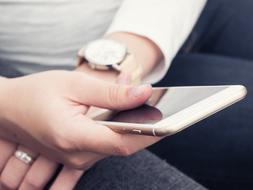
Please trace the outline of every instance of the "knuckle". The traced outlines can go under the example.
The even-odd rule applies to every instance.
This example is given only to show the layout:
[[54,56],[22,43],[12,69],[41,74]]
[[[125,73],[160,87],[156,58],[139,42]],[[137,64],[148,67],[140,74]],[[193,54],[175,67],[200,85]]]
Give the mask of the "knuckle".
[[71,157],[68,159],[68,161],[69,165],[74,168],[77,169],[84,169],[88,164],[88,162],[87,161],[75,156]]
[[68,140],[60,138],[59,138],[55,140],[54,144],[55,148],[63,152],[73,152],[74,150],[73,146],[72,145]]
[[124,156],[129,156],[133,153],[127,145],[123,144],[119,145],[118,144],[115,148],[115,151],[117,155]]
[[107,100],[109,105],[113,106],[111,107],[118,105],[120,105],[120,91],[121,91],[119,86],[117,85],[113,85],[109,88],[108,89]]
[[55,132],[52,138],[53,139],[53,143],[52,143],[55,149],[60,151],[63,152],[74,152],[76,149],[76,147],[73,139],[72,141],[71,138],[65,130],[65,132],[61,131],[56,131],[58,132]]
[[29,186],[29,189],[34,189],[39,190],[43,188],[43,184],[40,179],[32,177],[33,176],[28,175],[25,179],[24,181],[24,185],[25,183],[28,188]]

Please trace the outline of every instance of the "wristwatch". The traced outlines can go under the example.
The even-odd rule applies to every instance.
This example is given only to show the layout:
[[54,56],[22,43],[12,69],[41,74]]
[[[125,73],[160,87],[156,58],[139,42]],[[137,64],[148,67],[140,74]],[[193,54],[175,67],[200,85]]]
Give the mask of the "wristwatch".
[[85,64],[84,63],[89,65],[91,69],[100,70],[113,70],[119,73],[123,71],[131,74],[131,78],[133,83],[139,82],[143,71],[141,65],[135,62],[135,60],[134,55],[129,52],[128,51],[127,46],[122,43],[109,39],[99,39],[89,43],[79,50],[78,55],[78,65],[83,64]]

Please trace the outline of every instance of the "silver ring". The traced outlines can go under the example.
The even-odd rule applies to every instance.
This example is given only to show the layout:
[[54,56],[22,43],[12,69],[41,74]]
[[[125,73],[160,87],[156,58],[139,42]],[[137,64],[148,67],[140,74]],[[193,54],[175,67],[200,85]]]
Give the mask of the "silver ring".
[[18,149],[15,153],[15,157],[24,163],[29,165],[33,163],[34,159],[31,157],[33,156],[31,156],[27,153],[23,151],[19,150]]

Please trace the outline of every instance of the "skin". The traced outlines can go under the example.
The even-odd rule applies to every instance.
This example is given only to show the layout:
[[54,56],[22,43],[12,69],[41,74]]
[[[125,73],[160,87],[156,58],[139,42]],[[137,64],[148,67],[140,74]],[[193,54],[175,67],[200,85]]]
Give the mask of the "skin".
[[[59,162],[66,164],[54,183],[51,188],[52,190],[57,189],[68,190],[73,188],[86,169],[93,165],[97,161],[111,155],[120,155],[127,156],[152,144],[160,140],[159,138],[130,135],[122,135],[115,133],[104,126],[98,126],[91,120],[84,118],[84,113],[88,110],[90,106],[98,106],[113,109],[127,109],[140,105],[146,101],[150,95],[150,86],[141,87],[142,91],[139,96],[129,97],[131,93],[131,86],[124,85],[124,87],[113,84],[116,82],[123,84],[131,83],[129,79],[130,70],[122,72],[119,76],[114,72],[95,71],[90,69],[87,65],[83,64],[76,70],[79,72],[65,73],[57,71],[43,73],[17,79],[6,79],[0,78],[0,84],[9,84],[6,91],[12,91],[19,92],[19,98],[12,94],[8,94],[8,98],[13,98],[19,102],[24,102],[28,99],[43,100],[38,106],[36,101],[18,105],[21,109],[17,111],[17,104],[13,105],[4,105],[4,107],[13,107],[16,109],[10,109],[4,113],[0,114],[0,123],[14,130],[7,130],[1,129],[1,134],[10,141],[0,140],[0,147],[4,156],[0,159],[1,182],[4,189],[42,189],[54,173],[57,167]],[[135,54],[135,61],[141,64],[144,69],[141,78],[150,72],[162,58],[160,50],[149,40],[140,36],[127,33],[114,33],[105,37],[125,43],[129,47],[129,51]],[[28,166],[17,160],[13,156],[16,148],[23,149],[32,155],[36,156],[40,154],[32,166]],[[24,116],[34,114],[41,115],[41,113],[52,113],[50,114],[45,114],[44,118],[38,117],[32,122]],[[6,115],[10,115],[14,113],[22,112],[25,107],[29,112],[20,116],[6,119]],[[61,108],[56,110],[48,110],[48,106],[43,106],[51,102]],[[89,123],[84,130],[77,130],[74,134],[72,128],[79,129],[84,127],[83,123]],[[86,75],[102,79],[109,82],[103,83]],[[103,95],[100,97],[91,97],[94,93]],[[64,133],[59,134],[58,126],[63,129]],[[106,91],[110,85],[113,85],[110,93]],[[91,86],[90,93],[87,94],[87,86]],[[40,81],[39,87],[34,87],[36,82]],[[29,148],[21,147],[16,144],[22,144]],[[34,125],[38,126],[39,130],[34,130]],[[100,93],[96,92],[99,89],[105,89]],[[64,126],[65,123],[71,123],[71,126]],[[12,142],[18,137],[19,141],[15,143]],[[70,120],[62,122],[63,118],[67,118]],[[53,113],[63,113],[59,119],[58,114]],[[19,134],[13,133],[13,131],[21,131]],[[110,94],[106,99],[103,94]],[[50,121],[52,119],[52,123],[45,123],[45,121]],[[50,138],[44,142],[44,137]],[[87,142],[81,142],[87,137]],[[85,89],[78,88],[86,85]],[[76,96],[76,94],[81,94],[85,96]],[[97,102],[97,98],[104,101]],[[72,120],[67,117],[73,115]],[[70,110],[65,113],[61,110]],[[97,137],[99,131],[101,138]],[[79,76],[73,77],[72,73]],[[72,126],[74,121],[77,126]],[[39,92],[35,96],[33,92]],[[123,106],[121,102],[127,102]],[[58,139],[57,143],[52,139]],[[54,101],[49,100],[55,97]],[[31,95],[30,99],[26,95]],[[87,134],[87,130],[92,132]],[[16,172],[15,168],[20,168]],[[78,139],[74,142],[73,143],[73,139]],[[53,115],[53,118],[47,115]],[[65,84],[69,82],[69,86]],[[93,138],[92,134],[96,134]],[[107,141],[111,138],[111,142]],[[89,140],[92,140],[92,145]]]

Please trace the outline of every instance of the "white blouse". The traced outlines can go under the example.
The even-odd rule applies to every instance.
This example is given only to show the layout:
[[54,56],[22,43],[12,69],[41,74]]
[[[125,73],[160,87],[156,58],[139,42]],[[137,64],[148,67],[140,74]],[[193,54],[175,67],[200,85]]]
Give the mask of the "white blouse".
[[107,32],[126,31],[138,34],[146,37],[152,40],[160,48],[164,55],[165,59],[161,64],[156,67],[152,73],[151,72],[144,81],[148,83],[153,83],[158,81],[163,78],[167,71],[169,67],[171,62],[190,33],[194,26],[207,0],[125,0],[122,4],[111,25]]
[[152,83],[156,82],[162,78],[166,72],[172,60],[191,31],[199,16],[205,4],[206,0],[0,0],[0,59],[4,59],[16,62],[22,62],[34,64],[55,65],[74,65],[77,51],[86,43],[91,40],[98,38],[109,32],[123,31],[135,33],[146,37],[155,42],[164,54],[165,60],[146,78],[145,82]]

